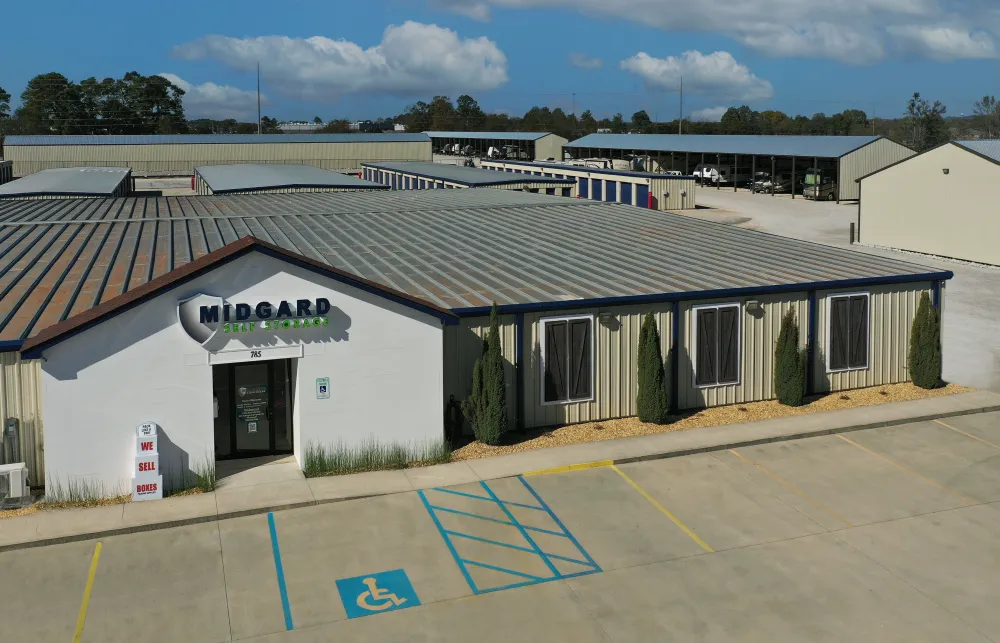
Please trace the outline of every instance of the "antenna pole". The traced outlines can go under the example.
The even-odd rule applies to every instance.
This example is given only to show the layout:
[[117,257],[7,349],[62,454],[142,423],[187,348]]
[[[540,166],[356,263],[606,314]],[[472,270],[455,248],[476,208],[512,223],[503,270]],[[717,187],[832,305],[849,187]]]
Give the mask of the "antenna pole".
[[258,135],[262,134],[261,125],[261,111],[260,88],[260,65],[258,61],[257,68],[257,93],[258,129]]
[[683,77],[681,74],[680,81],[680,108],[678,124],[678,134],[682,134],[683,116],[684,93],[683,86]]

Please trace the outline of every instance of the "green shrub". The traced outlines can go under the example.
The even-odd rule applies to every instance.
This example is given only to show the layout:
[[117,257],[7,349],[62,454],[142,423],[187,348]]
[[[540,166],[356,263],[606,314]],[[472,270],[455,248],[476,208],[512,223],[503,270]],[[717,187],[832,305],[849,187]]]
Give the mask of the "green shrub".
[[795,317],[794,309],[789,309],[783,317],[775,350],[775,368],[774,383],[777,399],[781,404],[789,406],[801,406],[804,402],[806,386],[807,355],[805,350],[799,347],[800,332]]
[[474,365],[471,394],[462,403],[463,414],[472,425],[477,440],[490,445],[496,445],[507,431],[508,423],[505,376],[500,334],[498,309],[494,302],[490,318],[490,327],[484,342],[484,354]]
[[660,338],[654,313],[650,312],[645,317],[640,332],[638,352],[638,390],[636,403],[639,419],[643,422],[664,424],[668,422],[669,402],[665,384],[665,372],[660,347]]
[[941,365],[942,361],[940,337],[940,321],[938,312],[933,306],[927,293],[922,292],[911,331],[908,361],[911,379],[916,386],[926,389],[938,388],[941,384]]
[[357,445],[351,445],[341,442],[330,445],[318,445],[312,442],[306,445],[303,470],[306,477],[347,474],[360,472],[384,470],[396,470],[418,465],[430,465],[451,462],[451,448],[445,440],[422,443],[382,443],[373,437]]

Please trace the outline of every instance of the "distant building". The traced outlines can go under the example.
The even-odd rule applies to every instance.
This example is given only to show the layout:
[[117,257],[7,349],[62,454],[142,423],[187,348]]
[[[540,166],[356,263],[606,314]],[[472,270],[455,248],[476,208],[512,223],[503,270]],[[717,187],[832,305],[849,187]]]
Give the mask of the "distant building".
[[403,124],[395,124],[394,127],[394,131],[399,132],[403,132],[407,131],[407,126]]
[[349,128],[351,131],[367,133],[375,131],[375,123],[370,120],[362,120],[349,123]]
[[596,130],[598,134],[609,134],[613,131],[609,128],[600,128]]
[[314,132],[326,125],[324,123],[302,122],[284,122],[278,124],[278,129],[285,133],[307,133]]

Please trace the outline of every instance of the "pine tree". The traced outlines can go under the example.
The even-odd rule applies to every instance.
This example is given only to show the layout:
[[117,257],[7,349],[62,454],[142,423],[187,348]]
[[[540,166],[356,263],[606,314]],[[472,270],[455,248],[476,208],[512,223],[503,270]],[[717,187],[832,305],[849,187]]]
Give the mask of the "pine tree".
[[472,391],[467,399],[462,402],[463,414],[472,425],[477,439],[485,444],[497,445],[508,427],[505,373],[500,334],[498,309],[494,302],[490,318],[490,328],[484,342],[484,352],[481,358],[476,361],[473,371]]
[[669,405],[665,382],[665,372],[660,347],[660,338],[654,313],[648,312],[645,317],[640,332],[638,352],[638,390],[636,403],[639,419],[643,422],[665,424],[668,420]]
[[941,383],[941,364],[940,321],[938,312],[933,306],[927,293],[922,292],[916,314],[912,325],[908,360],[910,375],[914,384],[919,387],[926,389],[937,388]]
[[794,309],[789,309],[783,317],[775,350],[775,378],[774,383],[776,395],[780,403],[789,406],[801,406],[804,401],[806,385],[806,351],[799,347],[800,332],[796,322]]

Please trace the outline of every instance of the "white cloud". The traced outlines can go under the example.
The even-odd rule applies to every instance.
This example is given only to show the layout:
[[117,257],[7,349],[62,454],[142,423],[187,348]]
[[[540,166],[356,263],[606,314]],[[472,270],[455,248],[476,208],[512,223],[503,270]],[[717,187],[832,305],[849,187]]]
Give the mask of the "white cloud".
[[690,120],[697,122],[719,122],[728,109],[727,107],[712,107],[696,110],[690,114]]
[[[172,73],[157,74],[166,79],[184,91],[183,104],[187,118],[207,118],[220,120],[229,119],[256,121],[257,97],[256,91],[248,91],[227,85],[220,85],[210,82],[194,85]],[[267,98],[262,92],[261,103],[267,104]]]
[[590,70],[602,68],[604,63],[602,59],[589,56],[586,54],[573,52],[569,56],[570,64],[575,67]]
[[621,62],[622,68],[640,77],[649,88],[676,90],[683,75],[685,92],[710,95],[733,100],[748,101],[768,100],[774,96],[774,90],[770,82],[759,78],[751,72],[747,66],[739,63],[730,53],[722,51],[706,54],[696,51],[688,51],[678,56],[671,56],[665,59],[656,58],[642,52]]
[[431,0],[431,6],[434,8],[450,11],[478,21],[489,21],[491,17],[489,6],[484,0]]
[[996,58],[998,54],[994,40],[985,32],[973,32],[963,29],[941,26],[927,26],[908,25],[889,27],[887,31],[903,51],[938,60],[950,61],[959,59]]
[[186,60],[211,59],[237,70],[252,71],[260,61],[262,76],[269,86],[286,95],[306,100],[333,101],[346,94],[366,94],[425,95],[435,93],[470,92],[495,89],[508,81],[506,57],[496,44],[484,37],[461,39],[455,31],[437,26],[408,21],[401,25],[392,25],[386,28],[381,43],[366,49],[355,43],[318,36],[305,39],[282,36],[265,36],[241,39],[217,35],[210,35],[174,48],[173,55]]
[[[1000,37],[1000,17],[995,0],[837,0],[820,4],[803,0],[713,0],[709,2],[693,2],[689,0],[467,0],[433,0],[440,7],[466,11],[474,5],[479,14],[486,16],[491,8],[555,8],[580,12],[600,18],[627,20],[671,32],[707,32],[726,36],[766,56],[826,58],[853,64],[873,63],[887,56],[888,42],[900,40],[891,30],[921,29],[925,34],[916,38],[926,46],[907,48],[907,52],[930,57],[981,58],[992,49],[992,37]],[[934,29],[947,24],[954,34],[934,34]],[[975,29],[989,30],[976,34]]]

